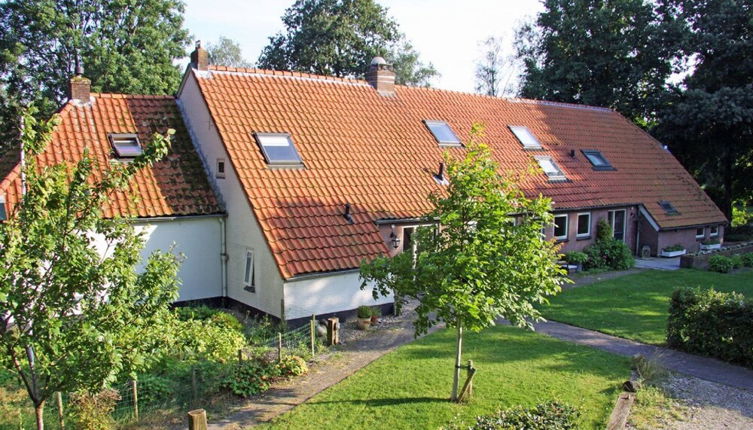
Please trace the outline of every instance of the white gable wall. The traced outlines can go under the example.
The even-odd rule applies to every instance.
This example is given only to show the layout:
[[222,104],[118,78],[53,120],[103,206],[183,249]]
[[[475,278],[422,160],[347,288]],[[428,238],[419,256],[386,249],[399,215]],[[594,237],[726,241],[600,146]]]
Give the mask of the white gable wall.
[[[209,179],[220,193],[228,215],[226,220],[227,252],[227,293],[230,298],[277,317],[281,317],[281,302],[283,298],[283,281],[274,259],[237,176],[232,166],[198,86],[193,73],[188,71],[178,96],[178,104],[195,145],[199,146],[200,154],[211,172]],[[254,252],[256,293],[252,293],[244,289],[244,274],[247,249]],[[225,179],[216,178],[216,158],[225,159]]]

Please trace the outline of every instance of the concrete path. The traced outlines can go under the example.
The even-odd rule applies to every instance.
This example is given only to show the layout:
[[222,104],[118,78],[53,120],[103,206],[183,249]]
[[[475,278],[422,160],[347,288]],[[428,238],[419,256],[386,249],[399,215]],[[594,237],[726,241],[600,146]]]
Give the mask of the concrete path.
[[557,322],[551,321],[535,324],[536,331],[562,340],[595,348],[619,355],[629,357],[637,354],[641,354],[648,358],[653,356],[668,369],[674,371],[706,380],[734,387],[745,389],[753,392],[753,370],[733,365],[711,358],[703,357],[653,345],[649,345]]
[[655,257],[649,257],[651,258],[639,259],[635,259],[635,267],[639,268],[661,270],[680,270],[680,257],[665,258]]

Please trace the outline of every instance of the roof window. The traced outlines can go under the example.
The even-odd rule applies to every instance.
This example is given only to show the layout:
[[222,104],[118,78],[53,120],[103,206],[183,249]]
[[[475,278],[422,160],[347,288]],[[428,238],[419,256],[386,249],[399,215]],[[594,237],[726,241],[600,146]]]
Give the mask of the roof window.
[[425,125],[429,129],[440,146],[462,146],[461,142],[446,122],[442,121],[424,120]]
[[542,149],[541,144],[528,128],[524,126],[509,126],[510,129],[520,142],[523,146],[524,149],[531,150],[537,150]]
[[110,142],[118,158],[135,158],[143,153],[137,134],[120,134],[110,133],[109,138]]
[[601,152],[597,150],[582,150],[582,152],[592,165],[594,170],[615,170]]
[[678,215],[680,214],[678,210],[671,204],[671,202],[664,200],[663,200],[658,202],[658,203],[663,210],[664,210],[667,215]]
[[540,167],[548,177],[549,181],[553,182],[558,181],[566,181],[567,179],[564,173],[558,166],[551,157],[547,156],[539,156],[535,157]]
[[285,133],[254,133],[254,136],[261,149],[267,163],[274,166],[288,166],[293,167],[302,165],[301,159],[289,134]]

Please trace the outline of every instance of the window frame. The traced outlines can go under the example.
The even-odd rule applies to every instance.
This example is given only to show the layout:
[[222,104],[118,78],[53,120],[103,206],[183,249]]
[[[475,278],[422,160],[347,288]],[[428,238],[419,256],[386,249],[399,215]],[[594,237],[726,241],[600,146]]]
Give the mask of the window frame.
[[[434,138],[440,147],[461,147],[463,146],[461,141],[448,122],[440,120],[423,120],[424,125]],[[446,127],[448,132],[456,139],[454,140],[440,140],[439,136],[435,132],[431,127],[433,125]]]
[[244,264],[243,280],[244,290],[254,293],[256,293],[256,289],[255,276],[256,273],[255,268],[255,255],[254,250],[250,249],[246,249]]
[[[111,147],[117,159],[126,160],[131,160],[143,154],[143,148],[141,145],[138,135],[135,133],[108,133],[108,140],[110,141]],[[121,148],[116,141],[132,140],[133,140],[132,144],[128,145],[131,149],[136,148],[135,153],[122,153],[122,150],[127,151],[129,150],[126,148]]]
[[215,177],[221,179],[225,179],[226,177],[226,166],[227,166],[224,158],[217,158],[216,161],[216,170]]
[[[612,229],[613,235],[612,237],[616,240],[623,241],[621,242],[625,243],[625,239],[627,235],[627,209],[615,209],[608,211],[608,217],[607,219],[609,224]],[[616,236],[617,232],[615,228],[616,220],[616,213],[621,212],[623,213],[623,219],[622,238],[617,238]]]
[[[261,151],[267,165],[271,168],[303,168],[304,164],[301,156],[296,147],[291,135],[288,133],[264,132],[254,132],[252,135]],[[273,160],[268,153],[263,141],[263,139],[267,137],[283,137],[287,139],[289,148],[290,147],[297,158],[297,160]]]
[[[554,224],[553,235],[554,239],[558,241],[567,241],[569,237],[569,214],[565,213],[566,214],[554,214],[554,221],[553,226]],[[564,229],[564,235],[557,235],[557,218],[565,218]]]
[[715,226],[709,226],[709,237],[718,237],[719,235],[719,226],[717,225],[713,225]]
[[[695,237],[698,241],[699,240],[705,239],[706,236],[705,227],[698,227],[696,228]],[[699,229],[701,232],[700,236],[699,234]]]
[[[581,151],[586,158],[592,166],[593,171],[611,171],[616,170],[611,164],[601,151],[593,149],[585,149]],[[605,164],[597,166],[590,157],[597,157],[602,160]]]
[[[568,180],[567,176],[560,166],[556,162],[551,156],[545,155],[547,156],[541,155],[543,156],[535,156],[534,159],[536,160],[539,167],[544,173],[546,175],[549,182],[567,182]],[[559,174],[555,175],[551,175],[545,170],[541,164],[542,161],[549,161],[552,165],[557,170]]]
[[[591,212],[581,212],[577,214],[576,221],[577,219],[576,228],[576,239],[585,239],[591,237],[591,229],[592,219]],[[581,216],[588,216],[588,231],[585,233],[580,233],[580,220]]]
[[[508,125],[509,130],[510,130],[518,141],[522,146],[524,150],[543,150],[544,148],[539,140],[527,126],[517,125]],[[527,145],[518,133],[519,132],[523,132],[528,134],[532,138],[536,145]]]

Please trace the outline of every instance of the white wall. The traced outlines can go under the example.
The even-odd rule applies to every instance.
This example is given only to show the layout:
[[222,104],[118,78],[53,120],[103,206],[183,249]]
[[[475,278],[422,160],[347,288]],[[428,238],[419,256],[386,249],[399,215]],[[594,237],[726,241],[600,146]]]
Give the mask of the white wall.
[[192,300],[218,297],[222,297],[221,266],[221,225],[219,217],[192,217],[190,218],[178,218],[165,221],[143,222],[137,221],[135,225],[136,231],[141,233],[145,241],[145,245],[142,251],[142,263],[137,269],[141,270],[148,256],[156,250],[167,251],[175,243],[174,254],[183,254],[183,259],[178,275],[181,282],[178,301]]
[[332,274],[327,276],[315,277],[298,281],[287,281],[284,286],[285,318],[289,320],[304,317],[309,317],[313,314],[319,315],[329,313],[356,309],[360,305],[372,306],[394,302],[392,297],[381,297],[376,302],[372,296],[372,288],[360,289],[361,282],[358,271],[341,274]]
[[[178,96],[178,102],[195,145],[199,146],[201,156],[210,171],[209,179],[220,194],[227,213],[227,269],[228,297],[280,318],[283,283],[279,270],[232,165],[192,73],[189,71]],[[243,280],[245,265],[245,257],[247,248],[255,252],[256,293],[244,289]],[[225,179],[215,178],[216,158],[223,158],[225,162]]]

